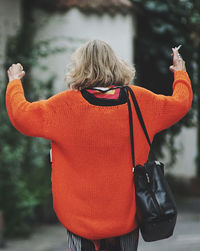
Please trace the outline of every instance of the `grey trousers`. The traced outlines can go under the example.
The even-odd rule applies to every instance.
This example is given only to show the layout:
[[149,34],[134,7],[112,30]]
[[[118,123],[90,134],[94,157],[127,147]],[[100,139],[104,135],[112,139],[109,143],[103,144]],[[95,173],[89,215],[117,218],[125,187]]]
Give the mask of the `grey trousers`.
[[[113,251],[137,251],[138,244],[139,230],[140,229],[137,229],[125,235],[114,237],[116,238],[116,242],[115,246],[108,246],[106,239],[102,239],[101,241],[100,250]],[[67,247],[66,251],[95,251],[95,248],[93,242],[87,239],[86,239],[74,234],[68,230],[66,228],[67,232]]]

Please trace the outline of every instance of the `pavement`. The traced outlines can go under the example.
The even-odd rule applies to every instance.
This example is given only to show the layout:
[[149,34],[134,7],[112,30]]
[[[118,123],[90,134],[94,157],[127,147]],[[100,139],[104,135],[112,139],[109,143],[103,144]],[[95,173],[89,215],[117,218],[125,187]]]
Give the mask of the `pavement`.
[[5,249],[0,249],[0,251],[65,251],[66,249],[66,232],[63,226],[59,224],[55,224],[57,225],[46,225],[37,227],[34,232],[30,237],[31,238],[25,239],[7,240],[7,244]]
[[159,241],[153,242],[144,242],[141,236],[140,241],[138,251],[191,251],[200,251],[200,198],[190,198],[184,199],[178,201],[177,205],[178,209],[178,215],[177,222],[173,236],[167,239]]
[[159,241],[153,242],[144,242],[141,236],[138,251],[191,251],[200,251],[200,215],[197,217],[193,215],[187,214],[182,214],[180,215],[179,215],[175,230],[173,236],[167,239]]
[[[138,251],[200,251],[200,198],[181,199],[178,203],[178,210],[179,212],[176,227],[173,236],[165,240],[158,241],[154,242],[144,242],[140,236]],[[66,251],[66,234],[65,230],[63,226],[59,224],[55,225],[47,225],[38,227],[29,239],[8,240],[6,249],[0,249],[0,251]]]

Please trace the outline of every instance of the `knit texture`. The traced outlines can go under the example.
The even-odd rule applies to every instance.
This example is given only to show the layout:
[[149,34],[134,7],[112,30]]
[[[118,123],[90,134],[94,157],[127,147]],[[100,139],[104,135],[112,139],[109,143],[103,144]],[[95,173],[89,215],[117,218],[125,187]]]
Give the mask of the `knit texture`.
[[[54,208],[61,223],[73,233],[88,239],[101,239],[126,234],[132,231],[137,227],[135,197],[133,179],[129,127],[128,110],[127,103],[115,106],[96,106],[89,103],[83,97],[80,91],[67,90],[46,100],[30,103],[25,99],[22,85],[20,80],[13,80],[8,85],[6,96],[7,109],[10,119],[17,130],[28,136],[41,137],[51,140],[53,161],[52,166],[52,188]],[[174,73],[173,96],[157,95],[141,87],[131,86],[137,98],[151,141],[157,132],[169,127],[182,118],[188,111],[192,102],[192,91],[189,77],[186,72],[178,71]],[[136,164],[144,164],[148,158],[149,147],[136,115],[135,109],[132,103],[134,139]]]

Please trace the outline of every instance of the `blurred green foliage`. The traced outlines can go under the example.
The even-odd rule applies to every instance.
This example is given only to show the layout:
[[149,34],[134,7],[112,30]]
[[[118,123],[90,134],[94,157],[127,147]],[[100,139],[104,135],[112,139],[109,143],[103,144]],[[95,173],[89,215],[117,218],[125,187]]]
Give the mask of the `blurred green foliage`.
[[[50,142],[41,138],[37,139],[25,136],[18,132],[12,125],[8,117],[5,105],[5,95],[7,83],[1,83],[0,103],[1,107],[0,126],[0,135],[1,139],[0,144],[0,208],[3,212],[5,224],[5,236],[24,236],[28,235],[33,231],[33,227],[35,223],[58,221],[52,207],[51,184],[51,169],[49,159]],[[30,1],[22,0],[22,24],[17,35],[8,39],[6,52],[5,73],[12,63],[20,62],[23,66],[26,72],[23,83],[26,98],[30,102],[49,97],[53,95],[53,85],[56,75],[50,73],[47,65],[45,65],[41,59],[64,52],[71,51],[74,47],[56,45],[56,41],[63,41],[71,43],[81,42],[81,40],[68,37],[55,37],[37,42],[34,41],[35,36],[41,27],[34,22],[33,13],[35,8],[44,7],[47,5],[52,9],[56,1]],[[41,80],[40,76],[34,77],[30,73],[37,68],[40,73],[48,72],[47,76],[45,80]]]
[[[181,130],[182,126],[190,127],[194,126],[198,126],[194,117],[200,110],[199,105],[199,87],[200,83],[199,79],[200,73],[199,67],[200,57],[200,1],[188,0],[132,0],[136,8],[134,12],[136,14],[137,28],[137,35],[135,43],[135,61],[137,73],[136,83],[158,94],[171,95],[172,91],[173,74],[169,71],[169,67],[172,63],[171,48],[181,44],[183,45],[180,51],[186,63],[187,70],[191,78],[194,92],[194,98],[193,107],[188,114],[181,121],[170,128],[158,134],[155,138],[153,146],[154,150],[158,155],[163,156],[162,146],[167,143],[171,159],[167,165],[173,167],[172,163],[175,163],[177,154],[180,149],[176,149],[174,142],[175,137]],[[197,173],[200,173],[200,161],[197,161]],[[197,146],[200,147],[200,140]],[[198,121],[200,121],[200,116],[198,116]]]
[[[50,143],[43,139],[37,139],[28,137],[21,134],[12,126],[7,114],[5,104],[5,99],[6,83],[2,83],[3,91],[0,95],[1,108],[0,125],[0,175],[1,179],[0,186],[0,208],[3,212],[5,224],[5,232],[6,236],[15,236],[29,235],[33,230],[34,222],[51,221],[55,221],[56,218],[52,208],[51,187],[51,170],[49,162],[49,157]],[[44,72],[48,70],[46,66],[41,64],[41,59],[53,54],[61,53],[67,48],[60,48],[52,47],[52,39],[35,43],[32,42],[37,28],[34,23],[29,21],[30,16],[27,13],[27,8],[24,8],[25,14],[23,24],[18,34],[14,37],[10,37],[7,43],[5,70],[13,63],[19,62],[23,65],[26,72],[26,76],[23,80],[23,84],[25,91],[26,98],[31,102],[43,98],[47,98],[52,95],[53,84],[55,77],[54,75],[49,75],[45,82],[35,78],[33,79],[31,75],[31,69],[38,68]]]

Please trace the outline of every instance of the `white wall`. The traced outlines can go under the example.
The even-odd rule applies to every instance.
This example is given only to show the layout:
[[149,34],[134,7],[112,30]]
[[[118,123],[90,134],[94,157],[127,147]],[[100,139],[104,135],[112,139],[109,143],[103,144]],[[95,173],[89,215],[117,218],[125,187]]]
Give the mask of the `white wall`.
[[[196,173],[196,163],[195,163],[197,155],[197,128],[195,127],[193,128],[182,128],[182,130],[180,134],[175,138],[175,145],[180,151],[177,156],[177,161],[172,169],[167,169],[166,171],[176,176],[178,176],[190,178],[194,177]],[[166,156],[164,160],[163,161],[164,163],[168,161],[169,152],[165,149]]]
[[[91,14],[84,14],[77,9],[73,8],[64,14],[54,13],[56,14],[47,14],[41,11],[35,12],[35,16],[40,27],[36,37],[36,42],[50,38],[61,38],[53,44],[58,45],[67,45],[72,51],[85,41],[92,39],[101,39],[109,43],[118,55],[129,62],[132,62],[133,56],[133,46],[134,26],[134,22],[131,15],[123,15],[119,13],[113,16],[105,13],[101,15]],[[42,60],[42,62],[47,62],[51,72],[57,72],[57,78],[55,82],[56,92],[60,91],[66,88],[64,81],[65,66],[69,61],[71,51],[60,54],[51,56],[46,60]],[[73,41],[67,40],[65,41],[63,37],[75,39]],[[36,74],[40,74],[38,70]],[[46,74],[41,74],[46,77]]]
[[4,81],[4,76],[3,67],[2,67],[5,61],[5,53],[6,43],[9,36],[14,35],[15,35],[17,31],[20,26],[21,20],[21,0],[0,0],[0,80]]

